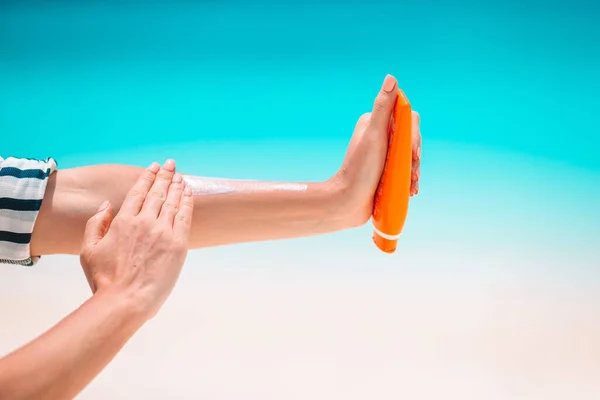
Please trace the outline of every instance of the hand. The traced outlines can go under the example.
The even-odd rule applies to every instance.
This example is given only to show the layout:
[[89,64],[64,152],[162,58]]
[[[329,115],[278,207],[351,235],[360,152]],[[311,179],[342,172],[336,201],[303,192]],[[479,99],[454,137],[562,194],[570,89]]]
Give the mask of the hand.
[[[382,174],[387,152],[389,132],[390,133],[393,110],[397,95],[397,82],[395,78],[389,75],[385,79],[381,89],[375,100],[373,111],[361,116],[357,123],[342,166],[335,176],[330,181],[340,189],[336,191],[340,197],[340,209],[350,226],[359,226],[365,224],[370,218],[372,213],[374,196]],[[421,149],[420,119],[418,112],[412,111],[412,152],[413,158],[412,169],[411,196],[418,194],[419,188]]]
[[161,169],[158,164],[154,163],[144,171],[128,194],[115,218],[111,223],[112,209],[109,203],[105,202],[94,216],[89,219],[86,228],[80,257],[82,266],[93,293],[104,291],[122,291],[134,300],[135,305],[146,319],[152,318],[160,308],[172,290],[177,280],[187,254],[188,240],[193,210],[193,202],[191,190],[184,186],[181,175],[175,173],[175,163],[169,159]]

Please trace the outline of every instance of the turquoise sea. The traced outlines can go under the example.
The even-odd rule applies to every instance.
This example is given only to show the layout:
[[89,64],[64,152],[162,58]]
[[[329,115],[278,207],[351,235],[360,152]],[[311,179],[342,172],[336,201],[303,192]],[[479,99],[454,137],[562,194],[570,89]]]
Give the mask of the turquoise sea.
[[62,168],[97,163],[143,164],[173,156],[183,172],[220,177],[286,180],[316,180],[328,178],[339,166],[356,119],[369,109],[385,73],[394,74],[422,117],[423,157],[421,193],[412,204],[405,241],[431,250],[439,243],[468,253],[474,245],[509,254],[527,252],[570,263],[564,267],[598,266],[600,233],[600,105],[599,6],[590,1],[549,2],[529,1],[318,2],[150,1],[4,1],[0,6],[0,125],[2,155],[56,158]]

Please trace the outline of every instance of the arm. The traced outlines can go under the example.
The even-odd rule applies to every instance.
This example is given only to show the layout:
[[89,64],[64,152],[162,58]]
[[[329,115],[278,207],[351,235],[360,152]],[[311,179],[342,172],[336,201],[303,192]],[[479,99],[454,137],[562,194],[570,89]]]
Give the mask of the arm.
[[[196,206],[190,237],[190,248],[196,248],[245,242],[300,237],[327,233],[358,226],[367,222],[372,213],[373,199],[383,168],[387,152],[389,123],[396,98],[397,81],[388,74],[374,103],[373,112],[365,114],[358,120],[341,168],[329,181],[305,184],[306,191],[294,185],[282,187],[278,183],[260,182],[258,191],[249,182],[215,180],[191,177],[195,189],[194,202]],[[115,208],[119,208],[127,191],[140,172],[141,168],[119,165],[100,165],[59,171],[50,177],[44,201],[34,228],[31,243],[31,252],[35,255],[78,253],[86,221],[104,200],[110,200]],[[421,138],[418,114],[413,112],[413,174],[411,186],[411,195],[418,193],[420,170]]]
[[133,305],[131,297],[115,291],[98,291],[78,309],[64,319],[51,329],[33,341],[0,360],[0,398],[20,400],[31,399],[62,399],[75,397],[113,358],[135,332],[141,327],[144,320]]
[[[197,248],[245,242],[298,237],[331,232],[350,227],[351,219],[341,206],[342,185],[331,182],[296,184],[287,184],[225,180],[185,176],[186,182],[193,188],[196,210],[193,219],[189,248]],[[62,254],[78,254],[86,222],[104,200],[109,200],[117,212],[129,189],[144,169],[136,167],[121,165],[97,165],[58,171],[50,176],[44,200],[32,234],[31,253],[37,255]]]
[[[144,322],[154,317],[175,286],[186,257],[194,203],[189,188],[184,189],[180,176],[154,163],[137,179],[115,218],[110,203],[104,202],[87,222],[83,237],[80,259],[93,294],[82,306],[36,340],[0,360],[0,398],[20,400],[46,399],[50,400],[73,398],[107,365]],[[168,207],[170,203],[178,207]]]

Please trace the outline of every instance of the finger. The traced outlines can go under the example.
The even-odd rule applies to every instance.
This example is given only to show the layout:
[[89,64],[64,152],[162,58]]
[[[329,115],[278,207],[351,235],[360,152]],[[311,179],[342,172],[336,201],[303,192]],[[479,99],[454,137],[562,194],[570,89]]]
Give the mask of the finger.
[[364,131],[369,123],[371,116],[371,112],[368,112],[361,115],[356,124],[354,130],[357,131]]
[[170,186],[168,192],[166,201],[164,203],[160,212],[159,218],[165,221],[169,225],[167,226],[173,227],[174,221],[175,216],[179,210],[182,195],[184,187],[182,181],[182,177],[180,174],[176,173],[173,178],[173,181]]
[[412,181],[411,184],[410,196],[413,196],[418,194],[419,192],[419,182],[417,181]]
[[164,203],[167,197],[169,186],[171,185],[175,170],[175,162],[169,158],[164,164],[157,174],[154,182],[145,200],[140,213],[153,218],[157,218]]
[[156,175],[160,168],[159,163],[153,162],[140,176],[132,188],[128,193],[120,209],[119,214],[136,215],[140,212],[145,199],[156,178]]
[[421,143],[422,139],[420,131],[420,116],[418,112],[412,110],[412,130],[411,128],[412,134],[412,154],[413,160],[420,160],[421,154]]
[[371,126],[379,131],[387,133],[387,131],[397,97],[397,80],[392,76],[388,74],[385,78],[381,89],[375,100],[370,120]]
[[173,229],[176,238],[187,244],[190,232],[192,220],[194,205],[191,189],[189,186],[186,186],[181,197],[180,206],[175,218]]
[[418,192],[419,183],[420,175],[420,160],[413,160],[412,164],[411,183],[411,187],[410,191],[411,195],[416,195]]
[[89,267],[89,260],[96,246],[106,234],[110,226],[112,218],[112,208],[109,202],[105,200],[99,208],[95,215],[91,217],[88,221],[84,232],[82,248],[80,255],[80,260],[84,274],[92,292],[95,293],[96,289],[92,274],[88,267]]
[[413,160],[412,163],[411,179],[414,181],[418,181],[420,177],[420,160]]
[[84,251],[90,252],[105,235],[110,225],[112,214],[112,208],[109,202],[105,201],[99,208],[95,215],[92,216],[87,222],[83,239],[83,245]]

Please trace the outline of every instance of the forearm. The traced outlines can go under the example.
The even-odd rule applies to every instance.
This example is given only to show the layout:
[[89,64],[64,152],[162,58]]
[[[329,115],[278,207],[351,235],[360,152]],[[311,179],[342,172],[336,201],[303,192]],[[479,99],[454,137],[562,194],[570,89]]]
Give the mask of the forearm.
[[[189,248],[195,248],[254,241],[299,237],[331,232],[348,227],[340,212],[339,197],[339,188],[330,183],[281,184],[277,183],[222,180],[185,176],[194,190],[195,209]],[[141,172],[142,168],[119,165],[100,165],[59,171],[51,176],[44,201],[33,233],[31,247],[32,254],[40,255],[55,254],[78,254],[86,222],[104,200],[109,199],[117,211],[128,191]]]
[[79,308],[37,339],[0,360],[0,399],[69,399],[74,397],[110,362],[127,341],[142,324],[143,319],[139,317],[133,303],[126,297],[118,293],[102,293],[98,292]]
[[185,180],[192,187],[195,198],[194,224],[190,238],[192,248],[256,241],[301,237],[325,233],[341,229],[344,221],[339,217],[336,188],[330,184],[321,182],[307,183],[287,183],[225,180],[185,176]]

